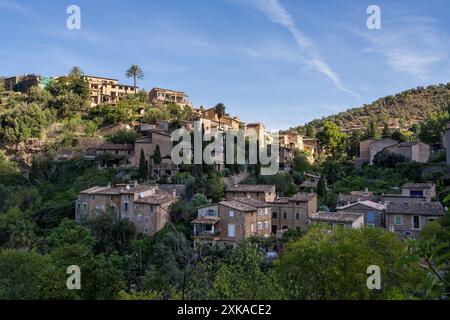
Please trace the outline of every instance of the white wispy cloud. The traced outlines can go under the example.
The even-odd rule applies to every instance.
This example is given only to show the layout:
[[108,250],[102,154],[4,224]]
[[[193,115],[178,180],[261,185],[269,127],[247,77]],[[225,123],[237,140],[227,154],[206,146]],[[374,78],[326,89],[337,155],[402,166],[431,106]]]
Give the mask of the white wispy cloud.
[[345,87],[339,76],[326,62],[322,57],[319,50],[313,40],[309,38],[306,34],[299,29],[293,18],[286,9],[282,6],[278,0],[252,0],[252,3],[274,23],[280,24],[288,30],[292,35],[303,53],[307,56],[309,64],[317,71],[332,81],[337,88],[356,97],[356,98],[360,99],[360,95],[357,93]]
[[431,73],[433,67],[439,63],[449,58],[447,53],[450,48],[450,37],[444,33],[437,27],[432,19],[426,19],[418,17],[404,17],[400,20],[394,21],[386,21],[382,26],[381,30],[359,33],[369,42],[370,46],[367,51],[375,52],[381,55],[392,69],[415,76],[425,76]]

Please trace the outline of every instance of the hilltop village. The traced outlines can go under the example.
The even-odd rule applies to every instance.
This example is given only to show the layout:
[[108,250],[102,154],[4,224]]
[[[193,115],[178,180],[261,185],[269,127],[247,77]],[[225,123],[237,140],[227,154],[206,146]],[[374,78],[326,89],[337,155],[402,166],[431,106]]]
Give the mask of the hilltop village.
[[[398,261],[408,253],[414,252],[416,259],[405,267],[424,282],[433,273],[440,284],[433,283],[420,290],[413,286],[414,280],[409,279],[396,286],[400,271],[392,270],[391,282],[381,294],[361,289],[356,295],[360,298],[441,296],[448,280],[442,275],[447,268],[436,261],[426,260],[429,255],[445,255],[437,245],[448,240],[448,206],[450,202],[450,119],[447,108],[410,128],[377,122],[375,118],[354,130],[344,129],[329,119],[317,127],[311,124],[274,134],[262,122],[243,123],[237,115],[228,115],[225,103],[208,106],[194,106],[186,92],[155,87],[148,91],[139,88],[136,83],[145,76],[136,64],[126,72],[135,85],[126,85],[107,77],[86,75],[76,66],[67,76],[47,77],[32,74],[2,78],[0,85],[0,147],[0,247],[10,251],[0,251],[6,257],[16,250],[34,253],[48,276],[47,264],[61,268],[62,256],[75,262],[83,250],[97,264],[114,265],[116,278],[111,288],[90,288],[83,298],[136,298],[136,293],[152,299],[193,298],[331,298],[318,289],[320,273],[308,284],[308,269],[320,266],[321,258],[344,264],[342,252],[355,254],[349,261],[358,260],[357,266],[371,265],[370,252],[385,269],[394,268],[390,259]],[[256,138],[260,149],[279,150],[278,173],[269,176],[261,174],[262,164],[249,162],[250,150],[246,150],[245,163],[176,164],[172,161],[173,131],[182,128],[193,134],[195,123],[200,123],[203,135],[242,130],[247,138]],[[254,285],[246,280],[245,266],[239,266],[240,259],[258,266],[250,271],[261,283]],[[341,298],[351,298],[352,290],[340,282]],[[430,239],[436,244],[435,252],[419,250]],[[230,282],[236,284],[237,278],[243,287],[224,292]],[[161,279],[157,273],[168,268],[172,270]],[[92,278],[99,277],[99,269],[89,271]],[[265,288],[273,285],[277,278],[273,292],[264,292]],[[289,281],[298,281],[293,288],[284,286]],[[222,257],[224,261],[209,262],[212,257]]]

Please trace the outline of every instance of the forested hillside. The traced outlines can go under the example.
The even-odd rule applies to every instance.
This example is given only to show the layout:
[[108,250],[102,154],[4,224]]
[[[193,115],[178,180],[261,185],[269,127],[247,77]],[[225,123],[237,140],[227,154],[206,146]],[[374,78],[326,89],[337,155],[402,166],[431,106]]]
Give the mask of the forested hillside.
[[[421,122],[426,119],[428,115],[442,110],[450,105],[450,83],[423,87],[414,88],[394,95],[384,97],[377,100],[371,104],[356,108],[320,119],[315,120],[309,123],[316,128],[321,128],[326,120],[331,120],[344,129],[361,128],[367,126],[372,119],[376,119],[381,126],[386,123],[392,127],[408,128],[412,125]],[[295,129],[301,130],[302,126]]]

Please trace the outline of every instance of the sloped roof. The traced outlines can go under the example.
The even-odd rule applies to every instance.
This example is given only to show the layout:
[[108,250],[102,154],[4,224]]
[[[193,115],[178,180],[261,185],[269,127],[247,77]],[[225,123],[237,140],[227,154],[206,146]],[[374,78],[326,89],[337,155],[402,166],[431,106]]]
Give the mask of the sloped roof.
[[253,185],[239,184],[240,185],[235,185],[227,187],[226,191],[229,192],[235,192],[233,191],[240,192],[271,192],[275,189],[275,185],[260,185],[262,184],[257,185]]
[[357,205],[361,205],[377,210],[384,210],[385,208],[385,206],[381,204],[373,202],[369,200],[366,200],[362,201],[358,201],[355,203],[353,203],[343,206],[335,208],[339,210],[344,210],[352,207]]
[[144,197],[135,201],[136,203],[153,204],[157,205],[166,203],[170,201],[176,200],[178,197],[174,195],[164,191],[157,189],[154,194]]
[[225,200],[227,201],[222,201],[218,203],[221,205],[223,205],[240,211],[247,212],[257,211],[257,208],[253,206],[234,200]]
[[338,212],[318,212],[314,217],[310,218],[311,221],[330,222],[335,222],[352,223],[362,216],[363,214],[348,213]]
[[386,213],[393,214],[408,214],[421,215],[440,216],[444,215],[445,211],[442,205],[439,201],[431,202],[417,202],[410,201],[412,202],[398,203],[388,203],[386,209]]
[[264,207],[270,207],[270,204],[267,203],[263,201],[258,200],[253,198],[247,197],[238,197],[231,199],[240,202],[244,204],[252,206],[257,208]]

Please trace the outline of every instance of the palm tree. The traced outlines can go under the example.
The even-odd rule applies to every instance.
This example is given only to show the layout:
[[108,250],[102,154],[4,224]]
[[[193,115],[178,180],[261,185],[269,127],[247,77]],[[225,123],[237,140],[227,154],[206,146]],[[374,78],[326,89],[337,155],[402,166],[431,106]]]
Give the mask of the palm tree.
[[144,76],[144,73],[140,67],[140,66],[133,64],[126,72],[126,77],[129,78],[133,78],[134,80],[134,85],[135,93],[137,93],[137,79],[143,80]]
[[76,66],[74,66],[70,71],[69,76],[75,78],[79,78],[84,75],[84,74],[80,67]]
[[216,112],[219,119],[219,131],[221,127],[221,119],[225,114],[225,105],[222,103],[218,103],[215,107],[215,112]]

